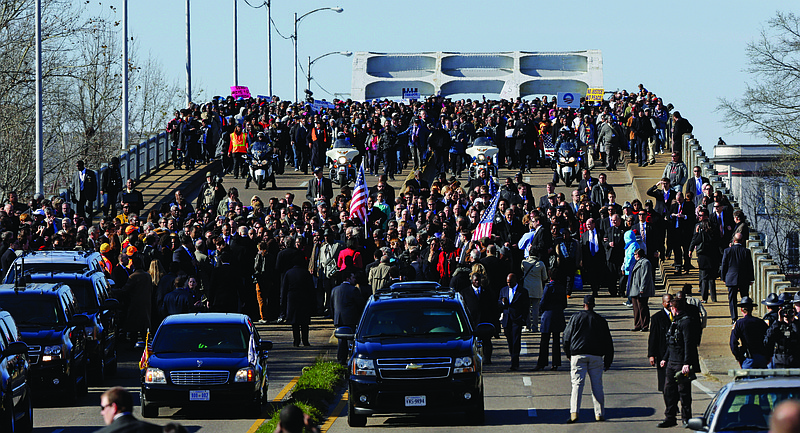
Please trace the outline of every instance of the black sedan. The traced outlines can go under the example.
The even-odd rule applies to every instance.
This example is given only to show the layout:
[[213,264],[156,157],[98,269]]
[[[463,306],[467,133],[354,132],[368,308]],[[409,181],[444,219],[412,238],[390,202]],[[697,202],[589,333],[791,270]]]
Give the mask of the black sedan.
[[246,407],[252,415],[258,415],[267,399],[268,381],[267,358],[273,342],[261,340],[255,327],[246,315],[217,313],[174,314],[163,321],[149,346],[141,379],[142,416],[147,417],[157,417],[159,407],[180,407],[207,404],[213,405],[228,404]]

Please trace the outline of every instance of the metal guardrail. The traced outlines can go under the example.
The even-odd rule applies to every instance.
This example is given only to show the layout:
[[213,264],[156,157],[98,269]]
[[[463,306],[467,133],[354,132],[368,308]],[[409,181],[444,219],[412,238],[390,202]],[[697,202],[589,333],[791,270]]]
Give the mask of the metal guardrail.
[[[168,163],[171,157],[170,143],[166,132],[162,132],[137,145],[132,147],[118,155],[120,162],[120,172],[124,183],[129,178],[134,180],[134,183],[158,170]],[[98,194],[93,203],[93,209],[96,214],[100,210],[103,203],[103,198],[100,194],[99,187],[101,185],[102,179],[108,166],[104,164],[98,171],[96,169],[98,185]],[[108,199],[115,200],[115,197]]]
[[[766,307],[757,301],[764,300],[769,293],[780,293],[787,290],[791,287],[791,282],[786,279],[785,275],[780,273],[780,268],[777,263],[769,253],[763,241],[762,235],[751,228],[750,237],[745,246],[751,251],[754,268],[755,279],[750,291],[750,296],[758,302],[759,315],[766,314]],[[683,158],[688,167],[700,166],[704,177],[708,177],[715,190],[722,191],[730,201],[734,209],[739,209],[739,205],[731,191],[726,179],[718,174],[713,164],[703,150],[696,138],[690,134],[684,134],[681,147]]]

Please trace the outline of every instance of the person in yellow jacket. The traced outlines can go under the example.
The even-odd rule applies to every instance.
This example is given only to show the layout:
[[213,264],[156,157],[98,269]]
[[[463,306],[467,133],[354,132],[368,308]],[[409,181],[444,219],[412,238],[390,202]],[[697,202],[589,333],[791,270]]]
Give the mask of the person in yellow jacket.
[[243,178],[247,176],[246,160],[247,150],[247,146],[246,137],[242,130],[241,124],[237,124],[234,131],[230,133],[230,143],[228,151],[228,156],[232,158],[234,164],[233,168],[234,178],[238,180],[240,172]]

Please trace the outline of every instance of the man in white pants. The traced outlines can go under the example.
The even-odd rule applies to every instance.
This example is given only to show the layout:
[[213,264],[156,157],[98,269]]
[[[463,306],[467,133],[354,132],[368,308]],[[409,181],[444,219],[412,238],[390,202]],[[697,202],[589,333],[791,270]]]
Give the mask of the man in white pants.
[[584,300],[584,310],[577,313],[572,316],[564,332],[563,345],[566,356],[570,359],[572,391],[570,401],[570,417],[567,421],[568,424],[575,423],[578,419],[583,389],[587,372],[590,377],[595,416],[596,421],[605,421],[604,412],[604,398],[602,378],[603,372],[609,368],[613,360],[614,354],[613,343],[607,321],[599,315],[593,311],[596,302],[592,295],[585,295]]

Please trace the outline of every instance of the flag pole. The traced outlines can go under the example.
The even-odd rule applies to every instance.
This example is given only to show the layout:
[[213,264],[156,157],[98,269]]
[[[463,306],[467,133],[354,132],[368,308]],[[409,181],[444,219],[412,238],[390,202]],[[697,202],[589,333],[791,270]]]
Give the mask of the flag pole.
[[[365,228],[365,241],[369,239],[370,235],[368,227],[368,216],[369,210],[368,210],[365,216],[364,224]],[[367,191],[368,193],[368,189],[366,186],[366,179],[364,167],[364,159],[363,157],[361,162],[362,162],[360,170],[361,170],[362,176],[364,176],[364,184]]]

